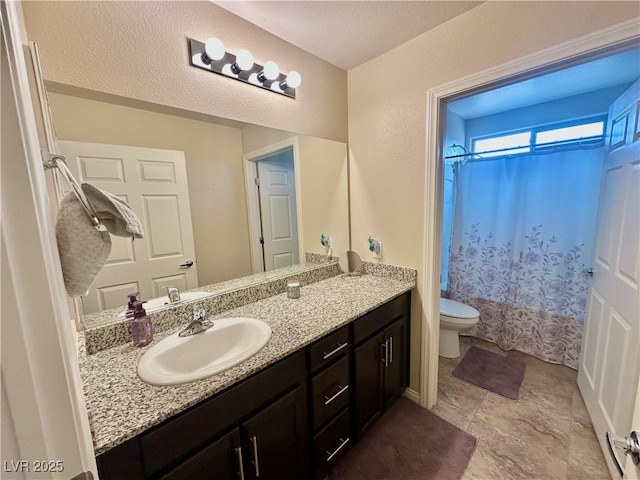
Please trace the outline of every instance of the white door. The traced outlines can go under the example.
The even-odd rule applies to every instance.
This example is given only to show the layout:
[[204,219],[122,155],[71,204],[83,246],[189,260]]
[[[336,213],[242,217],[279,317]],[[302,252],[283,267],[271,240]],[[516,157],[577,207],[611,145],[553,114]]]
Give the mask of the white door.
[[[605,149],[606,154],[599,208],[593,280],[589,297],[578,377],[578,383],[609,466],[612,476],[617,477],[618,473],[606,445],[605,435],[607,431],[626,436],[630,434],[634,411],[639,409],[637,394],[640,370],[640,291],[639,287],[640,203],[640,81],[638,81],[610,106]],[[638,474],[634,467],[626,473],[627,478],[636,478]],[[634,465],[629,461],[629,469]]]
[[257,162],[263,245],[265,271],[292,265],[299,263],[298,234],[295,183],[293,160],[293,151],[289,149],[261,160]]
[[83,302],[85,314],[126,305],[127,293],[141,291],[141,299],[149,299],[167,295],[164,286],[174,286],[182,290],[198,287],[189,196],[184,153],[179,151],[65,141],[58,141],[60,152],[66,157],[70,169],[79,181],[86,182],[118,196],[130,205],[143,225],[144,238],[133,242],[128,238],[112,236],[112,251],[105,265],[96,278]]

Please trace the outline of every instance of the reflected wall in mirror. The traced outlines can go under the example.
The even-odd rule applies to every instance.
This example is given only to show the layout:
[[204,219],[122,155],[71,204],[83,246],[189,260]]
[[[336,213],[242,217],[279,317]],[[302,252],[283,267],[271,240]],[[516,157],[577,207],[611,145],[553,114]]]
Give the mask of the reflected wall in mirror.
[[[303,260],[305,252],[327,253],[319,241],[322,232],[332,237],[333,251],[337,254],[349,248],[347,173],[347,144],[289,132],[162,108],[161,112],[151,106],[130,103],[120,98],[96,99],[86,92],[50,84],[47,89],[58,145],[79,178],[120,196],[131,204],[143,223],[145,238],[132,244],[126,239],[113,237],[112,254],[83,302],[85,314],[126,304],[126,293],[140,290],[143,300],[166,295],[165,285],[189,289],[250,275],[268,269]],[[254,179],[262,152],[278,153],[289,149],[294,158],[291,180],[295,212],[279,190],[263,199],[273,207],[271,239],[297,235],[296,250],[298,256],[286,253],[264,262],[259,235],[252,234],[250,211],[258,196]],[[159,273],[158,265],[168,262],[178,268],[173,274]],[[271,181],[277,186],[287,175],[280,172],[272,175]],[[269,174],[263,173],[262,184]]]

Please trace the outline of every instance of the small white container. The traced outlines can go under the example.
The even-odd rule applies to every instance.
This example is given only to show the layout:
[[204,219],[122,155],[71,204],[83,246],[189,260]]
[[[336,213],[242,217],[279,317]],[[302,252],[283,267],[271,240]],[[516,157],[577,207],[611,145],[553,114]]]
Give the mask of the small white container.
[[287,285],[287,294],[288,298],[292,299],[296,299],[300,298],[301,291],[301,287],[299,282],[289,282]]

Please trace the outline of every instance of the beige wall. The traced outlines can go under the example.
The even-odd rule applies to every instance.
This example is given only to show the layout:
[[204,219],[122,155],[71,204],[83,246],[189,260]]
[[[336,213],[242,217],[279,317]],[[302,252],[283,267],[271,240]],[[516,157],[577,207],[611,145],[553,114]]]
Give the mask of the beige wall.
[[297,136],[297,134],[289,131],[266,128],[256,125],[247,125],[242,127],[242,139],[243,151],[246,154],[263,149],[272,145],[291,138]]
[[347,145],[343,143],[310,137],[299,137],[300,170],[300,178],[302,190],[301,201],[303,212],[303,227],[302,232],[306,251],[323,254],[327,252],[320,242],[320,237],[323,232],[332,238],[332,245],[333,255],[337,256],[349,249],[349,222],[347,160]]
[[[418,294],[413,296],[412,337],[411,387],[418,391],[420,367],[421,298],[424,275],[432,272],[423,272],[424,173],[426,132],[426,94],[429,89],[480,71],[638,16],[638,4],[634,2],[487,2],[458,17],[348,72],[348,99],[351,175],[352,247],[364,258],[370,258],[366,249],[368,236],[373,235],[384,243],[384,262],[419,269]],[[435,205],[426,205],[431,210]]]
[[107,103],[53,93],[48,93],[57,136],[61,140],[67,140],[177,150],[185,152],[199,285],[206,285],[251,274],[248,225],[242,159],[241,129],[237,128]]
[[[288,130],[343,142],[347,142],[346,72],[245,21],[208,1],[187,1],[165,2],[153,1],[43,2],[29,1],[22,4],[29,39],[38,43],[42,59],[44,75],[47,81],[235,120]],[[296,70],[301,73],[303,81],[295,100],[189,66],[187,38],[194,38],[202,41],[211,36],[219,37],[231,53],[245,47],[252,52],[258,64],[274,59],[285,72]]]

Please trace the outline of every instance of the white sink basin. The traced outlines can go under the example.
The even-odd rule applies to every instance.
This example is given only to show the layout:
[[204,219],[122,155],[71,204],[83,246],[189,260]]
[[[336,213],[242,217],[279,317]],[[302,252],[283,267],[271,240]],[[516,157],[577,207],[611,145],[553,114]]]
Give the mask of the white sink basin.
[[176,333],[164,339],[147,351],[140,359],[137,369],[138,376],[145,382],[155,385],[172,385],[185,383],[205,378],[222,372],[246,360],[261,350],[271,337],[271,328],[263,321],[251,318],[239,317],[215,320],[214,326],[203,332],[186,337],[181,337]]
[[[151,313],[165,307],[170,306],[179,305],[185,302],[202,298],[212,294],[208,292],[180,292],[181,301],[170,303],[167,296],[160,297],[149,300],[144,304],[144,308],[147,313]],[[118,318],[126,318],[126,310],[124,310],[118,314]]]

